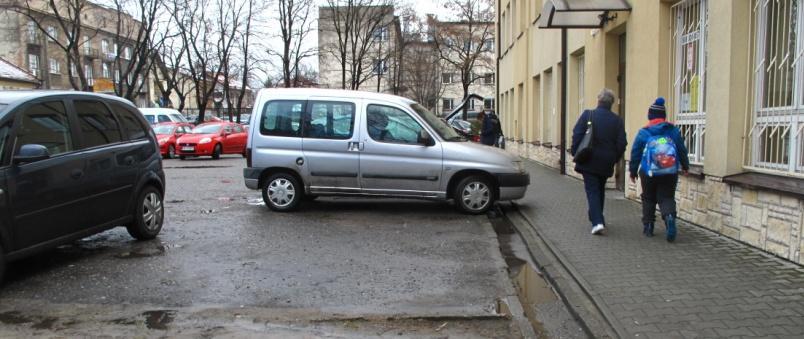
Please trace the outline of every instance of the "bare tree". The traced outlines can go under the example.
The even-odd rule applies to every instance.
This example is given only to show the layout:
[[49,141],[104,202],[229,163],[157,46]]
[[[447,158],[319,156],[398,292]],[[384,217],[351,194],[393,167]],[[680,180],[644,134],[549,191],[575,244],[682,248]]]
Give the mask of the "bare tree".
[[[161,0],[113,0],[117,15],[115,26],[114,47],[114,70],[118,75],[118,80],[114,85],[115,94],[133,101],[144,86],[154,54],[164,41],[164,35],[157,35],[156,30],[159,23],[159,11],[163,8]],[[128,14],[129,10],[133,14]]]
[[[182,42],[186,47],[185,64],[190,78],[193,83],[199,113],[198,118],[202,122],[208,106],[220,83],[219,78],[225,71],[228,75],[229,70],[227,65],[237,40],[248,7],[245,2],[236,0],[175,0],[172,6],[172,14]],[[224,85],[228,83],[229,78],[225,77]]]
[[281,52],[268,51],[271,56],[280,60],[283,83],[284,87],[297,87],[297,81],[300,63],[305,59],[314,56],[316,52],[314,48],[305,48],[303,45],[304,41],[313,30],[312,25],[311,10],[314,4],[313,0],[277,0],[278,16],[277,20],[279,25],[280,31],[279,37],[282,42],[282,48]]
[[[93,11],[93,4],[87,0],[22,0],[18,2],[4,2],[1,6],[5,9],[19,13],[25,17],[51,42],[64,52],[67,58],[67,70],[70,83],[74,90],[90,91],[90,81],[84,71],[85,63],[81,52],[83,46],[88,49],[84,54],[90,55],[92,51],[87,48],[90,40],[97,34],[96,30],[88,28],[84,21],[86,20],[93,21],[94,26],[99,27],[103,19]],[[60,31],[65,32],[64,39],[60,38],[55,31],[49,31],[46,27],[54,23]]]
[[440,62],[440,56],[434,43],[423,41],[416,42],[408,42],[406,47],[409,51],[406,56],[403,62],[405,70],[402,77],[403,84],[410,98],[421,103],[428,108],[435,111],[437,107],[437,102],[443,93],[444,89],[441,85],[439,60]]
[[[433,19],[430,24],[433,34],[433,39],[437,46],[442,61],[444,65],[458,72],[462,87],[464,99],[468,97],[470,85],[485,77],[485,74],[474,72],[475,67],[493,69],[493,53],[489,53],[488,44],[494,37],[493,24],[493,3],[489,0],[448,0],[445,6],[457,14],[457,20],[453,22],[437,22]],[[467,120],[467,106],[463,108],[463,119]]]
[[321,57],[332,57],[340,64],[341,82],[341,88],[356,90],[367,80],[373,76],[375,65],[372,60],[383,60],[383,56],[379,56],[373,53],[377,45],[388,31],[387,25],[393,20],[394,0],[327,0],[327,5],[321,8],[319,34],[334,34],[333,41],[322,45]]

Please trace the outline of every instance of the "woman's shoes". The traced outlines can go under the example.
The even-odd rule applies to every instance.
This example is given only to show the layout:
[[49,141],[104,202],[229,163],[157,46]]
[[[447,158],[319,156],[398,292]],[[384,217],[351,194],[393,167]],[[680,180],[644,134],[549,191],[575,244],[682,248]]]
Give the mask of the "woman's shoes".
[[652,222],[650,223],[645,223],[643,226],[643,234],[648,237],[652,237],[653,235],[654,227],[654,223]]

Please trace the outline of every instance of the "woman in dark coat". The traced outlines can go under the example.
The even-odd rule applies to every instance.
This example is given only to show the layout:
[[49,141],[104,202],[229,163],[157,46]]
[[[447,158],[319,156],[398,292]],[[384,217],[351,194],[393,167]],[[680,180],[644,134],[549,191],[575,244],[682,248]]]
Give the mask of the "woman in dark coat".
[[483,116],[481,132],[481,136],[480,140],[482,144],[490,146],[494,146],[499,136],[498,120],[496,120],[496,115],[489,111],[488,113],[484,113]]
[[608,89],[603,89],[598,96],[598,104],[596,109],[583,111],[573,130],[571,153],[575,155],[587,128],[590,115],[593,129],[592,154],[588,160],[582,163],[576,163],[575,170],[583,175],[584,182],[588,205],[588,216],[592,226],[592,234],[596,235],[605,234],[605,223],[603,212],[605,197],[605,188],[607,179],[613,175],[615,166],[622,158],[627,145],[624,123],[620,117],[610,110],[615,100],[614,93]]

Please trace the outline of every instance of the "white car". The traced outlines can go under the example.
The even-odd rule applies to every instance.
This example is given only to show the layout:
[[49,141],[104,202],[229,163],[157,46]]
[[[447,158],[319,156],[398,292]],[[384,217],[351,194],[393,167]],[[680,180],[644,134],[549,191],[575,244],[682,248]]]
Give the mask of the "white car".
[[167,108],[139,108],[146,120],[152,125],[160,123],[168,122],[185,123],[190,123],[178,110]]

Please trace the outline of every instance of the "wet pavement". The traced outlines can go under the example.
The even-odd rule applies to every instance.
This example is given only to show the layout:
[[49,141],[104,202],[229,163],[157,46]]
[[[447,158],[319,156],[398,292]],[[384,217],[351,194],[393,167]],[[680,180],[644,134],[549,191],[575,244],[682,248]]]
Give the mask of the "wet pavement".
[[494,230],[486,217],[460,215],[447,203],[413,201],[325,198],[303,205],[299,213],[277,214],[262,206],[259,192],[246,189],[241,178],[245,160],[236,156],[218,160],[165,160],[167,178],[166,221],[161,235],[153,241],[136,242],[121,227],[9,265],[8,275],[0,293],[0,337],[40,335],[184,336],[337,337],[518,337],[519,332],[509,319],[497,313],[498,300],[515,293]]

